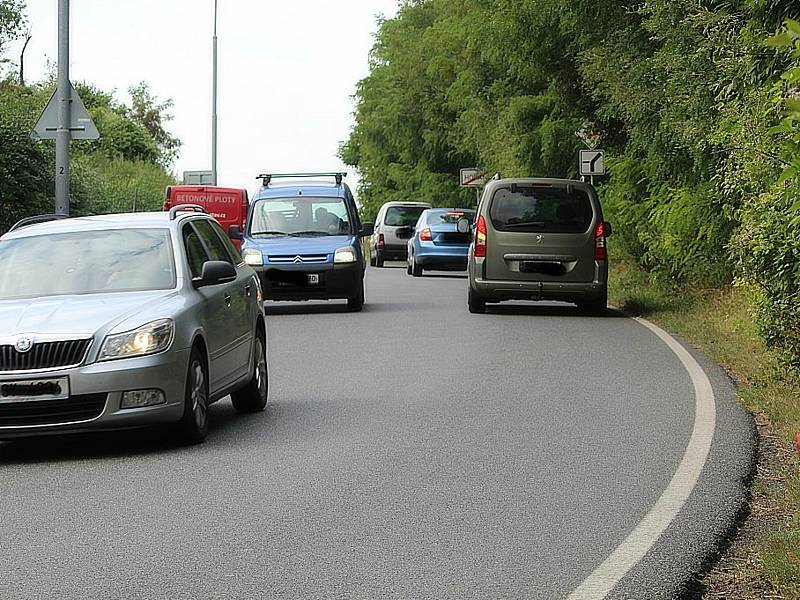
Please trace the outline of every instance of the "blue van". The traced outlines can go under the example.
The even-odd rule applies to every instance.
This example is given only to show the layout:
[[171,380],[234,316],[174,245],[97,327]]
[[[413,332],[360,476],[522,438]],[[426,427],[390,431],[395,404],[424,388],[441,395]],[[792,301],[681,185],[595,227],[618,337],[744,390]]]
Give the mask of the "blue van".
[[[313,173],[309,174],[264,174],[259,176],[263,185],[251,201],[242,241],[242,254],[245,262],[258,272],[265,299],[290,301],[346,299],[349,311],[360,311],[364,303],[364,289],[365,259],[362,238],[373,234],[373,224],[360,222],[354,196],[343,180],[345,173]],[[308,180],[298,182],[299,177]]]

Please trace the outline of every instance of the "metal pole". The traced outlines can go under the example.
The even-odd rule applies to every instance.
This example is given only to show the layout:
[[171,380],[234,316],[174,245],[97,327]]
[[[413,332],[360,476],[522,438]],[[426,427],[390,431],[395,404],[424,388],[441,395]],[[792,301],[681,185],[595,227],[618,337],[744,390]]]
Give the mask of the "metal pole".
[[217,169],[217,98],[218,76],[217,26],[218,0],[214,0],[214,20],[213,43],[213,60],[212,77],[213,81],[212,88],[212,179],[212,185],[216,186],[218,182]]
[[55,183],[56,201],[55,208],[56,214],[69,215],[70,209],[70,155],[71,89],[69,73],[69,0],[59,0],[58,7],[58,86],[57,91],[58,103],[58,128],[56,134],[56,164]]

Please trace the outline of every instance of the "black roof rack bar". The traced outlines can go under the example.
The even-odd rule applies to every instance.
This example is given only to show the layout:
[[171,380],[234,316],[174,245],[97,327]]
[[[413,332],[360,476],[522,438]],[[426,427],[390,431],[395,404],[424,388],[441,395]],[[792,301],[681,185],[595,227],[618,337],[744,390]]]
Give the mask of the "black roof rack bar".
[[329,177],[334,177],[337,185],[341,185],[343,178],[347,176],[347,172],[325,172],[321,173],[292,173],[270,174],[261,174],[256,177],[262,181],[262,186],[267,187],[273,178],[281,179],[284,178],[306,178]]
[[169,220],[175,220],[179,212],[191,212],[202,213],[207,214],[207,211],[201,206],[194,204],[180,204],[171,208],[169,212]]
[[15,223],[9,230],[9,232],[28,226],[36,224],[69,218],[67,215],[55,214],[45,214],[43,215],[37,215],[24,218]]

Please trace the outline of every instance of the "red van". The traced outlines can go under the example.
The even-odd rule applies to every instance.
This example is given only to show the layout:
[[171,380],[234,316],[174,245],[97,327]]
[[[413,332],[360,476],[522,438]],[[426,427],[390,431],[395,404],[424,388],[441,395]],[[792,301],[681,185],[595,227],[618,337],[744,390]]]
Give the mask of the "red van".
[[[246,222],[249,204],[248,192],[242,189],[202,186],[194,186],[183,185],[167,187],[163,210],[169,210],[175,206],[185,204],[192,204],[201,206],[220,223],[224,230],[228,232],[231,226],[238,226],[239,230],[243,231]],[[233,239],[234,244],[240,249],[240,241]]]

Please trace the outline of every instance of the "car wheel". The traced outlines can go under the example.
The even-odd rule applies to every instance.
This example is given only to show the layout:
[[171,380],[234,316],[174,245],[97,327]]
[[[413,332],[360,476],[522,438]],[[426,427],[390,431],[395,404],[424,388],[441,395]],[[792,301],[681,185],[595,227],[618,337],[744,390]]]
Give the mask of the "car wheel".
[[607,309],[608,302],[607,295],[607,290],[604,290],[600,296],[590,300],[580,301],[577,304],[580,311],[592,314],[603,314]]
[[352,298],[348,298],[347,303],[347,308],[349,312],[360,312],[363,308],[365,301],[364,285],[362,281],[356,296]]
[[384,257],[382,252],[378,251],[377,250],[375,257],[375,266],[379,268],[383,268],[384,264]]
[[268,368],[266,359],[264,333],[259,330],[254,343],[253,370],[253,376],[247,385],[231,394],[232,404],[239,413],[253,413],[263,411],[267,405],[269,388],[268,379]]
[[415,277],[421,277],[423,273],[423,269],[421,265],[417,262],[415,257],[412,257],[411,270],[411,274]]
[[412,267],[410,259],[408,260],[407,261],[407,274],[412,275]]
[[208,374],[204,358],[198,348],[194,348],[190,354],[189,365],[186,378],[184,413],[178,425],[178,432],[181,439],[184,443],[191,444],[201,443],[206,437],[208,430],[208,409],[209,405]]
[[370,266],[375,267],[376,265],[376,259],[375,254],[374,252],[370,252],[370,260],[369,262]]
[[470,313],[477,314],[484,314],[486,311],[486,301],[480,296],[469,286],[468,295],[468,308]]

